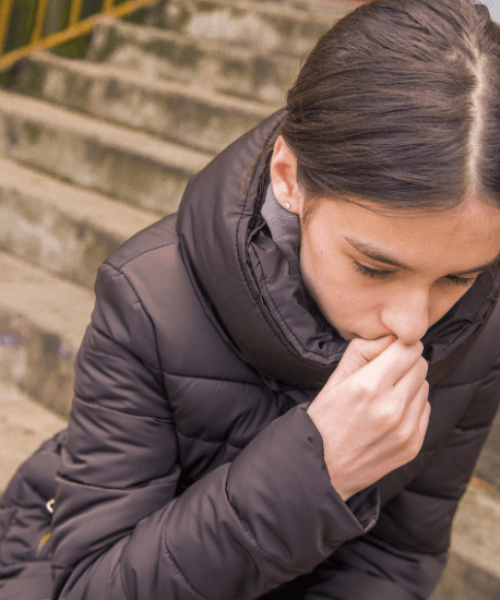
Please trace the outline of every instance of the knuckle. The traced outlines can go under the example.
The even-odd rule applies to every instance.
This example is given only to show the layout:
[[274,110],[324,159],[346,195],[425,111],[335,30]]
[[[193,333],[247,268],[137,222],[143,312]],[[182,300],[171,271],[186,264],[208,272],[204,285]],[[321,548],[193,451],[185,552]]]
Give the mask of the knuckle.
[[371,399],[374,395],[374,390],[372,385],[366,380],[361,378],[357,378],[355,382],[353,382],[353,388],[357,396],[363,398]]
[[419,428],[425,427],[425,431],[426,430],[429,423],[431,411],[431,407],[429,403],[430,402],[426,402],[419,424]]
[[429,366],[428,362],[423,358],[421,357],[418,361],[418,367],[423,378],[425,378],[428,372]]
[[427,417],[427,421],[429,419],[432,409],[432,408],[429,402],[427,400],[425,408],[425,413]]
[[406,432],[405,436],[406,440],[404,447],[404,454],[408,461],[413,460],[419,453],[421,449],[423,442],[423,437],[418,433],[413,431],[412,433]]
[[424,380],[421,387],[420,392],[421,396],[426,399],[424,400],[428,403],[427,399],[429,394],[430,388],[430,386],[427,380]]
[[377,409],[377,419],[387,427],[391,429],[396,429],[401,419],[401,411],[392,402],[381,402]]
[[407,453],[409,460],[411,460],[415,459],[418,455],[422,446],[423,440],[417,439],[417,441],[413,440],[411,444],[409,444],[407,449]]
[[406,424],[399,427],[398,428],[395,433],[395,440],[398,446],[403,447],[401,448],[407,449],[411,445],[412,439],[412,435],[413,433],[410,427]]

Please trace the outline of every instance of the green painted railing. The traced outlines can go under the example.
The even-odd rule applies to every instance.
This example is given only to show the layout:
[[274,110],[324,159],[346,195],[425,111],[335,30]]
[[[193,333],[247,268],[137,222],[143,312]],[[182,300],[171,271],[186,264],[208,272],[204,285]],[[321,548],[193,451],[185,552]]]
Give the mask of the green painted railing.
[[[122,18],[140,8],[155,4],[159,0],[129,0],[119,3],[115,0],[102,0],[101,7],[96,13],[86,18],[82,17],[82,12],[84,5],[84,0],[64,0],[69,6],[69,17],[65,26],[54,33],[46,33],[49,10],[50,0],[33,0],[21,2],[17,0],[0,0],[0,71],[4,70],[20,59],[33,52],[58,46],[72,40],[88,34],[97,23],[104,18],[111,17]],[[21,15],[23,27],[31,30],[27,42],[14,49],[5,48],[10,25],[12,27],[12,18],[13,8],[17,1],[17,10],[25,10],[26,15]],[[27,23],[30,18],[32,22],[31,27]]]

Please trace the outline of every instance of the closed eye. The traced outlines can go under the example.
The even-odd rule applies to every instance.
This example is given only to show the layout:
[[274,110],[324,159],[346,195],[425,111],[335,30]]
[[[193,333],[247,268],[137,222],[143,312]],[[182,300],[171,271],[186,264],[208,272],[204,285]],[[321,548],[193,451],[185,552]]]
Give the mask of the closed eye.
[[461,285],[465,287],[469,286],[475,281],[477,277],[476,276],[472,277],[465,278],[463,277],[452,275],[448,275],[446,278],[456,285]]
[[355,268],[362,274],[374,278],[383,278],[391,275],[396,272],[392,270],[384,270],[374,269],[366,266],[356,261],[354,261]]
[[[357,271],[361,273],[362,275],[374,278],[384,279],[394,274],[397,271],[391,270],[383,270],[371,268],[356,261],[354,261],[354,265]],[[445,278],[455,285],[460,285],[466,287],[468,287],[476,280],[477,276],[469,277],[464,277],[453,275],[449,275],[445,277]]]

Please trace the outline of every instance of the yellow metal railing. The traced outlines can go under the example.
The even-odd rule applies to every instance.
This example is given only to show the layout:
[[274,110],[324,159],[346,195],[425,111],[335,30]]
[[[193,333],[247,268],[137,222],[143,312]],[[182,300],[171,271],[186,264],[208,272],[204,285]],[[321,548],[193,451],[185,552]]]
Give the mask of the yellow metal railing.
[[75,38],[82,36],[90,32],[95,25],[104,18],[112,16],[119,18],[127,15],[139,8],[156,3],[159,0],[129,0],[115,6],[115,0],[103,0],[101,12],[81,20],[83,0],[67,0],[71,3],[68,24],[64,29],[48,35],[44,35],[44,29],[48,11],[49,0],[38,0],[36,12],[35,23],[29,43],[14,50],[3,53],[6,38],[13,5],[15,0],[0,0],[0,71],[8,67],[25,56],[33,52],[57,46]]

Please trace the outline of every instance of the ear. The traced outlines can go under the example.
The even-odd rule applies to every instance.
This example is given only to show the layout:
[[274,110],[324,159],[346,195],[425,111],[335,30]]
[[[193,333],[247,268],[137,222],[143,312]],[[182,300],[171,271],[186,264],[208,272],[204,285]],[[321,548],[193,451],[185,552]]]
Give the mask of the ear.
[[274,146],[274,150],[270,165],[270,173],[273,192],[277,201],[290,212],[294,213],[301,216],[303,211],[304,201],[303,193],[298,184],[297,179],[297,160],[295,155],[292,151],[286,144],[281,134],[277,139]]

